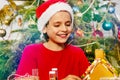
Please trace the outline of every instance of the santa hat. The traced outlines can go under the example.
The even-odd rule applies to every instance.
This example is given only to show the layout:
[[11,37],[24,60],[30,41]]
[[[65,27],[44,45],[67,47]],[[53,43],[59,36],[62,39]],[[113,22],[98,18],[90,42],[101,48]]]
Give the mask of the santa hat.
[[68,4],[67,3],[65,0],[47,0],[47,1],[40,5],[36,10],[36,16],[38,19],[38,23],[37,27],[38,25],[38,30],[41,31],[43,30],[46,24],[53,15],[57,12],[63,10],[68,11],[70,13],[72,20],[72,26],[73,24],[73,11],[70,5]]

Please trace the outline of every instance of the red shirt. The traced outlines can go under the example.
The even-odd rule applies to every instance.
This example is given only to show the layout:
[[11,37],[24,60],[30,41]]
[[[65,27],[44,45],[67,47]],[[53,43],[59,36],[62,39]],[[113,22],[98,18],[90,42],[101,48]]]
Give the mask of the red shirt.
[[20,63],[17,70],[16,74],[23,75],[25,75],[27,73],[32,74],[32,69],[36,69],[37,67],[39,74],[38,72],[40,80],[49,80],[49,72],[51,69],[52,68],[58,68],[58,80],[60,80],[64,78],[68,75],[70,74],[80,76],[83,74],[90,64],[89,63],[82,49],[74,46],[73,45],[65,46],[67,47],[63,50],[59,51],[53,51],[48,49],[43,46],[43,43],[39,44],[33,44],[26,46],[23,52]]

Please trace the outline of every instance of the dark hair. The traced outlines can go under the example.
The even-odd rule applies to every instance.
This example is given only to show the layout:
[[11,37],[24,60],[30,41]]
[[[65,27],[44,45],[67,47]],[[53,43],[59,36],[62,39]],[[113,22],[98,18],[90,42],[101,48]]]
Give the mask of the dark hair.
[[46,41],[50,40],[49,39],[48,35],[46,34],[48,33],[43,33],[43,36],[45,40]]
[[[45,40],[46,41],[50,40],[49,39],[49,35],[48,37],[47,33],[43,33],[43,37]],[[46,28],[49,23],[49,20],[45,25]]]

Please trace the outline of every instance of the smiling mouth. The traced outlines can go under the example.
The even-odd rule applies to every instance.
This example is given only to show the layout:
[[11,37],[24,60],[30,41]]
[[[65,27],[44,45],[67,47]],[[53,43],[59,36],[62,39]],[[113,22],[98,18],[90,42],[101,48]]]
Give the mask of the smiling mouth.
[[67,38],[68,34],[58,34],[59,37],[63,38]]

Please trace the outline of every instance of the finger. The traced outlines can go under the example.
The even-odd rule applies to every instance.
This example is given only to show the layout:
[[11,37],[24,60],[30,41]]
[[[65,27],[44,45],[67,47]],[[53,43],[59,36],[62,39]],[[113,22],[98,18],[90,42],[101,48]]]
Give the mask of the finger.
[[77,76],[73,75],[68,75],[71,77],[76,80],[81,80],[81,78]]
[[68,75],[67,77],[62,80],[81,80],[78,76],[72,75]]

